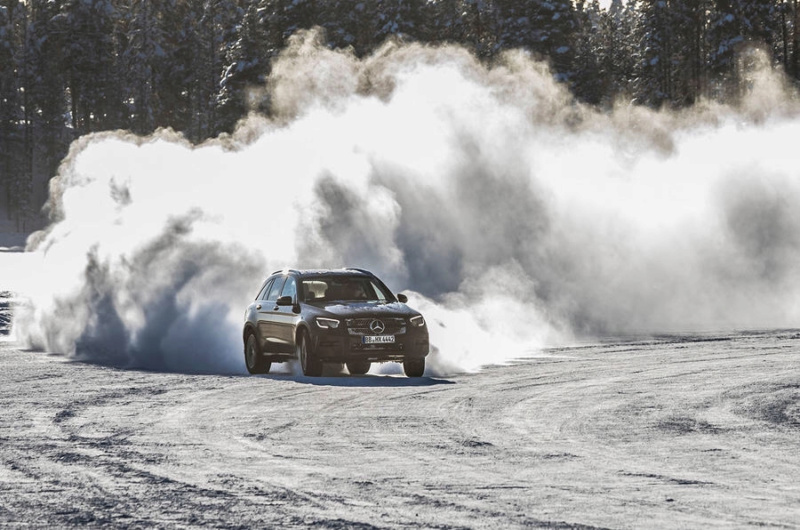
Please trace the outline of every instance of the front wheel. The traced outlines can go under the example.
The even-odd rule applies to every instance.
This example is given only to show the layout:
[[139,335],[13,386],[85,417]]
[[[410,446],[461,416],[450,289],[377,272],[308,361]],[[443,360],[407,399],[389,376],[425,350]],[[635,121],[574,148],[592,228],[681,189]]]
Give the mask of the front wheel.
[[424,373],[425,367],[425,361],[424,357],[419,359],[405,359],[403,363],[404,371],[407,377],[422,377]]
[[252,332],[248,334],[245,347],[245,358],[247,370],[251,374],[264,374],[268,373],[271,366],[271,362],[265,360],[261,353],[260,353],[255,335]]
[[323,363],[315,357],[310,343],[310,339],[307,331],[303,330],[300,334],[297,343],[297,356],[300,362],[303,374],[310,377],[317,377],[321,376],[323,368]]

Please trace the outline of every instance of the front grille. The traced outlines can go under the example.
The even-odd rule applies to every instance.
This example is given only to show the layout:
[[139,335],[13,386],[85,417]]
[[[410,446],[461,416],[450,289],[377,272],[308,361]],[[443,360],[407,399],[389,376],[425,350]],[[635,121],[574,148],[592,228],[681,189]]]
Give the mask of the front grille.
[[386,335],[394,335],[406,333],[406,324],[405,319],[392,317],[392,318],[371,317],[369,318],[346,319],[346,323],[349,334],[358,336],[369,335],[376,335],[370,328],[371,323],[376,320],[380,320],[384,324],[385,328],[383,332],[376,334]]

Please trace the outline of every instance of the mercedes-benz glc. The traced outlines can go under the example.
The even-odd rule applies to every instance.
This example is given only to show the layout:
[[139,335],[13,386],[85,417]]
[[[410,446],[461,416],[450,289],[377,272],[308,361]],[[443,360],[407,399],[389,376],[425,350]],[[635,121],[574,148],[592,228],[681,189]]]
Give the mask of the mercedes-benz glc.
[[272,363],[297,359],[305,376],[320,376],[325,363],[345,363],[350,373],[358,375],[368,373],[372,362],[402,362],[406,376],[421,377],[425,369],[425,359],[430,349],[427,325],[422,315],[406,305],[407,299],[403,294],[394,295],[378,277],[363,269],[317,270],[287,270],[273,272],[263,283],[257,295],[246,311],[243,331],[244,353],[247,368],[250,373],[268,373]]

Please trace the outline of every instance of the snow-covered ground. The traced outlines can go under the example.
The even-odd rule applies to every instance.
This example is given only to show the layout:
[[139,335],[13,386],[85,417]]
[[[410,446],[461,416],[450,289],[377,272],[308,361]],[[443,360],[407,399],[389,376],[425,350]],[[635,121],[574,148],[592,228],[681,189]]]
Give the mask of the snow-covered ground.
[[[17,295],[12,290],[25,287],[36,281],[36,276],[30,274],[36,262],[35,256],[30,253],[22,252],[22,247],[14,245],[14,234],[0,234],[0,341],[9,339],[12,322],[12,306],[18,302]],[[25,244],[25,237],[21,237],[22,246]]]
[[673,336],[643,341],[618,341],[542,352],[539,357],[469,375],[415,379],[387,376],[305,378],[286,375],[256,377],[199,375],[130,371],[71,361],[61,355],[29,352],[7,341],[0,344],[0,526],[251,527],[391,528],[403,527],[470,528],[556,527],[589,528],[800,526],[800,333],[796,330],[718,335]]
[[16,251],[24,248],[28,234],[20,233],[0,233],[0,252]]
[[16,232],[16,223],[8,218],[7,212],[0,208],[0,252],[8,251],[10,249],[21,249],[25,247],[26,241],[29,234]]

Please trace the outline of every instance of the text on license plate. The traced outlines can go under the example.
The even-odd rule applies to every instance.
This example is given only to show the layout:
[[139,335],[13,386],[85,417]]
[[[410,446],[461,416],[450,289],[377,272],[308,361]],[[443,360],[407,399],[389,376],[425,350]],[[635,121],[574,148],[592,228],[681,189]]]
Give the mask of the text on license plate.
[[363,336],[361,341],[365,344],[387,344],[395,342],[395,335],[378,335],[376,336]]

